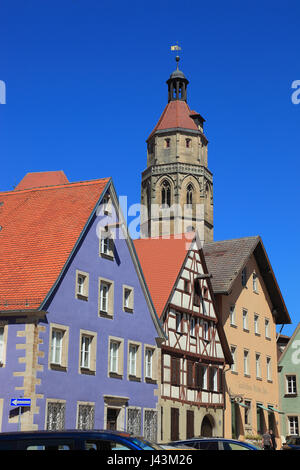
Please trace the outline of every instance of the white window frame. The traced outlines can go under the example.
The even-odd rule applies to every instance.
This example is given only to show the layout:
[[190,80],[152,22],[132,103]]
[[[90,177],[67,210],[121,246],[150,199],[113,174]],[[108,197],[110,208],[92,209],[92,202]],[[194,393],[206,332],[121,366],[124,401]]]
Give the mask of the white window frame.
[[256,313],[254,313],[254,334],[256,335],[260,335],[259,326],[259,315]]
[[100,316],[109,317],[113,318],[114,312],[114,281],[107,279],[103,278],[99,278],[99,308],[98,306]]
[[267,356],[266,359],[266,365],[267,377],[267,381],[272,381],[272,361],[271,357]]
[[80,360],[80,366],[81,368],[90,369],[91,359],[91,351],[92,337],[88,335],[82,333],[81,337],[81,341]]
[[[51,364],[56,365],[62,365],[63,340],[64,332],[65,331],[55,328],[52,329],[51,340],[51,355],[50,360]],[[58,353],[58,357],[57,359],[57,355]]]
[[243,357],[244,374],[245,376],[249,376],[250,375],[249,370],[249,350],[245,349],[244,348]]
[[126,285],[123,285],[123,311],[131,313],[134,311],[134,288],[130,286]]
[[138,350],[138,345],[131,343],[129,345],[129,375],[134,376],[138,375],[137,374],[137,370]]
[[[76,271],[76,280],[75,295],[77,299],[86,300],[88,300],[89,290],[89,273],[83,271],[77,270]],[[82,279],[82,282],[79,282],[79,279]]]
[[232,326],[236,326],[236,314],[235,305],[231,305],[233,306],[230,306],[230,325]]
[[299,433],[299,421],[298,416],[288,416],[288,435],[298,435]]
[[261,354],[259,353],[255,353],[255,359],[256,373],[256,377],[257,379],[261,379],[262,378],[261,363]]
[[286,377],[286,395],[292,395],[297,394],[297,378],[295,374],[287,374]]
[[235,345],[231,345],[230,350],[231,350],[231,354],[233,359],[233,364],[231,364],[231,372],[237,372],[236,355],[237,357],[237,347]]
[[247,309],[243,308],[242,311],[243,330],[245,331],[249,331],[248,314],[248,313]]
[[265,337],[269,339],[270,339],[270,323],[269,319],[266,318],[265,321]]

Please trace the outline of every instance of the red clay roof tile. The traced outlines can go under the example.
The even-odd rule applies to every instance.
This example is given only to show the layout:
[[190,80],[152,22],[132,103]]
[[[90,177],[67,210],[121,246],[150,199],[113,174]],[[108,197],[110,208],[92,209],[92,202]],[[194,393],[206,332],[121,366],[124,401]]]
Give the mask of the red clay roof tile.
[[107,178],[98,180],[32,189],[4,192],[0,192],[0,302],[0,310],[18,310],[38,308],[58,277],[74,246],[109,180]]

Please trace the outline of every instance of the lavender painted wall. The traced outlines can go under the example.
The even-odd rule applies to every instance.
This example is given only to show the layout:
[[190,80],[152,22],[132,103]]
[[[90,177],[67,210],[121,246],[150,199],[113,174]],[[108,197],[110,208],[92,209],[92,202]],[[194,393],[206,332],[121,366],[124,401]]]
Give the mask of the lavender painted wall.
[[[115,251],[114,261],[99,256],[99,240],[95,229],[100,218],[95,216],[61,281],[48,303],[45,327],[45,332],[40,333],[39,351],[44,353],[44,357],[39,357],[39,365],[43,365],[43,370],[36,373],[40,383],[34,391],[44,398],[38,398],[36,403],[40,412],[34,416],[34,423],[40,429],[45,429],[46,411],[46,399],[65,400],[65,429],[76,428],[77,402],[93,402],[95,406],[95,428],[105,428],[104,415],[104,395],[129,397],[127,405],[143,408],[155,409],[157,404],[157,383],[147,383],[144,379],[144,344],[156,346],[157,329],[154,324],[133,262],[125,239],[118,239],[119,228],[116,230]],[[19,353],[16,349],[16,344],[25,341],[25,337],[16,339],[16,330],[24,329],[24,325],[8,325],[7,358],[6,365],[0,372],[1,389],[0,396],[3,400],[2,432],[16,430],[17,424],[8,424],[7,419],[10,408],[9,401],[12,396],[18,396],[13,387],[22,385],[21,377],[13,377],[13,371],[24,371],[24,364],[18,364]],[[66,371],[50,369],[48,358],[49,352],[50,326],[53,323],[69,327],[68,363]],[[83,374],[79,373],[80,328],[97,333],[96,371],[94,375]],[[123,379],[108,377],[108,336],[113,336],[124,339],[124,370]],[[114,281],[114,319],[99,317],[98,312],[98,280],[100,276]],[[142,372],[140,381],[132,381],[127,379],[127,354],[128,340],[142,343]],[[75,295],[76,269],[89,273],[89,290],[88,301],[77,299]],[[134,313],[123,312],[123,284],[134,287]]]

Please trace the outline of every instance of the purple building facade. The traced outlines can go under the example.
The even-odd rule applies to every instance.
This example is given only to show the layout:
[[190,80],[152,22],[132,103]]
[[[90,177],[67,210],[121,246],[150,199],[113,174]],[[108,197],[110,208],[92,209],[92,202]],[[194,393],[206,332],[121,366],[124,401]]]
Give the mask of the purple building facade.
[[[59,276],[38,309],[1,311],[0,325],[2,366],[0,370],[0,431],[39,429],[110,429],[127,430],[153,440],[157,440],[159,376],[158,368],[161,343],[164,339],[163,329],[154,309],[134,248],[125,224],[113,215],[119,204],[111,179],[98,201]],[[31,398],[31,406],[20,408],[11,403],[11,399],[22,398]],[[60,234],[58,230],[57,235],[57,250],[60,250]]]

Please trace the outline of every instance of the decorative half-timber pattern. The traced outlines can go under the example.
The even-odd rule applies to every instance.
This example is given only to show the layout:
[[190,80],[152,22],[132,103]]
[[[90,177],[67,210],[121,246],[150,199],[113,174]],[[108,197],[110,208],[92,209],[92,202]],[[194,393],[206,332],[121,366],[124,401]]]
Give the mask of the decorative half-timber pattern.
[[222,346],[217,330],[217,318],[214,304],[208,284],[208,275],[204,273],[201,258],[198,250],[194,249],[189,251],[170,299],[169,305],[164,316],[164,326],[168,339],[162,347],[162,398],[166,398],[200,406],[223,406],[223,386],[222,377],[224,361]]

